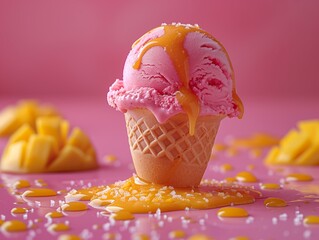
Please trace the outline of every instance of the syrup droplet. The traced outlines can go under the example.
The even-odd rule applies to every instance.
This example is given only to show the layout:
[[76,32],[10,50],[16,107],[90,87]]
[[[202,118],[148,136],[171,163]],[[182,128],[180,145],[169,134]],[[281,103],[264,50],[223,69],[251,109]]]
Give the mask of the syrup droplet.
[[262,150],[259,148],[255,148],[250,150],[250,155],[252,158],[256,158],[261,157],[262,153]]
[[225,171],[230,171],[234,169],[232,165],[227,163],[226,163],[222,165],[221,165],[220,169],[222,170],[220,171],[227,172]]
[[15,189],[18,189],[30,187],[30,185],[29,181],[25,180],[19,180],[15,182],[13,186]]
[[[148,235],[141,233],[137,233],[139,234],[134,234],[132,239],[137,240],[150,240],[150,237]],[[113,239],[111,240],[115,239],[114,240],[117,238],[112,238]],[[107,239],[111,239],[111,238],[107,238]]]
[[287,205],[286,201],[280,198],[277,198],[271,197],[264,200],[264,205],[267,207],[283,207],[287,206]]
[[223,151],[227,149],[227,145],[223,144],[215,143],[213,149],[213,151]]
[[11,232],[16,232],[25,231],[27,230],[27,226],[24,222],[17,220],[13,220],[9,221],[6,221],[1,225],[1,229],[4,231]]
[[169,237],[172,239],[181,238],[185,238],[186,234],[183,230],[173,230],[175,231],[171,231],[169,234]]
[[13,208],[11,211],[12,214],[24,214],[28,212],[29,211],[25,208]]
[[50,218],[60,218],[64,216],[61,212],[55,211],[51,212],[50,212],[45,215],[45,217]]
[[258,182],[258,180],[255,175],[250,172],[241,172],[237,174],[236,177],[237,181],[243,182],[247,182],[251,183]]
[[260,185],[261,189],[274,190],[280,189],[281,188],[279,184],[275,183],[263,183]]
[[224,179],[225,182],[230,183],[236,182],[238,180],[234,177],[228,177]]
[[319,216],[317,215],[308,215],[310,216],[306,216],[303,221],[304,224],[319,224]]
[[49,231],[58,232],[62,231],[66,231],[70,229],[71,228],[67,225],[63,223],[56,223],[51,225],[46,229]]
[[37,188],[39,189],[30,189],[26,191],[21,195],[24,197],[44,197],[55,196],[57,195],[56,191],[55,191],[51,189],[41,188]]
[[47,186],[47,183],[42,179],[36,179],[35,182],[37,186],[43,187]]
[[213,240],[213,238],[209,236],[202,234],[195,234],[191,236],[187,239],[190,240]]
[[237,207],[225,207],[220,209],[219,208],[217,215],[220,217],[245,217],[249,216],[248,212],[245,209]]
[[228,240],[249,240],[249,238],[245,236],[235,236],[237,237],[233,237]]
[[70,203],[66,203],[61,206],[62,211],[84,211],[88,209],[87,205],[85,203],[79,202],[68,202]]
[[80,236],[71,234],[63,234],[59,236],[58,239],[59,240],[82,240],[82,238]]
[[112,213],[110,217],[115,220],[120,221],[131,220],[135,218],[133,214],[128,211],[122,210],[120,210],[120,211]]
[[232,157],[239,155],[238,154],[238,149],[234,147],[231,147],[226,150],[227,156]]
[[313,179],[314,178],[310,175],[301,173],[293,173],[286,176],[286,178],[287,181],[312,181]]
[[118,159],[116,155],[111,154],[109,155],[104,156],[104,159],[106,163],[111,164],[117,161],[117,159]]
[[[115,233],[106,233],[104,234],[103,235],[103,239],[108,240],[114,240],[118,239],[117,236],[119,236]],[[145,239],[135,238],[138,240],[143,240]],[[134,240],[136,239],[134,238],[133,238]]]

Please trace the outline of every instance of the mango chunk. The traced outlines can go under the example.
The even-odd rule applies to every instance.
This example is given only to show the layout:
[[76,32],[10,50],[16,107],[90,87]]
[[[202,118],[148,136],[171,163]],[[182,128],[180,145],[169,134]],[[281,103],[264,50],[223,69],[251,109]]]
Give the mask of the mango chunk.
[[61,144],[64,145],[66,144],[69,132],[70,126],[69,122],[65,120],[62,120],[60,128],[61,132],[60,131],[61,139]]
[[311,146],[296,159],[296,164],[299,165],[319,165],[319,144],[317,145],[313,145]]
[[290,131],[283,137],[278,146],[272,148],[266,157],[264,161],[268,164],[279,164],[302,165],[319,165],[319,120],[310,120],[306,121],[301,121],[297,124],[299,129],[294,129]]
[[82,130],[78,128],[74,128],[67,142],[67,145],[70,145],[76,147],[80,149],[84,152],[86,152],[89,147],[91,147],[90,141],[87,135],[81,131]]
[[7,107],[0,112],[0,136],[7,136],[14,132],[20,126],[20,122],[16,113],[16,109],[13,107]]
[[45,106],[39,105],[36,101],[28,100],[24,100],[15,105],[9,106],[3,109],[0,113],[0,136],[2,137],[9,136],[15,132],[18,128],[24,124],[28,124],[33,128],[35,128],[35,121],[38,117],[43,116],[59,116],[59,114],[53,107],[49,106]]
[[26,155],[23,163],[23,167],[29,172],[31,173],[42,172],[50,162],[56,155],[56,146],[55,148],[56,143],[54,143],[55,139],[50,136],[34,135],[33,134],[28,142],[26,151]]
[[1,170],[9,172],[23,172],[24,170],[22,167],[23,162],[25,155],[26,149],[26,145],[27,145],[26,141],[19,141],[10,145],[7,149],[6,153],[3,155],[0,166]]
[[97,168],[98,166],[95,151],[88,136],[79,128],[74,128],[69,137],[70,126],[69,122],[59,117],[39,117],[36,121],[36,131],[28,124],[22,125],[10,138],[3,154],[0,166],[1,171],[14,172],[38,173],[43,172],[72,171],[79,171]]
[[59,147],[62,146],[61,131],[61,119],[57,117],[41,117],[36,120],[36,128],[39,135],[48,136],[49,136],[53,137],[56,141]]
[[93,161],[79,149],[75,147],[70,145],[66,145],[61,151],[59,155],[55,160],[49,167],[48,170],[49,172],[66,171],[78,171],[97,168],[97,166],[95,161]]
[[277,161],[280,163],[287,163],[292,162],[302,153],[308,148],[311,142],[310,143],[310,139],[306,134],[297,132],[297,131],[292,130],[284,137],[279,145],[280,145],[280,152],[277,157]]
[[268,164],[272,164],[276,163],[278,155],[280,152],[280,150],[278,146],[274,147],[269,151],[269,152],[265,160],[266,163]]

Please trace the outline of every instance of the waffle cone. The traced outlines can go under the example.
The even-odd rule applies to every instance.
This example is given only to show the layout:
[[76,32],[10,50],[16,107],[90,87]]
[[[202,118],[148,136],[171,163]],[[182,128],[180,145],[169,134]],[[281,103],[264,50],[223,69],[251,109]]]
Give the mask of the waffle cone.
[[135,169],[138,176],[145,181],[177,187],[185,187],[198,186],[206,169],[208,162],[210,158],[214,142],[222,116],[203,116],[198,118],[194,136],[189,136],[189,131],[188,118],[186,114],[180,114],[173,117],[164,123],[159,123],[153,114],[149,111],[145,109],[134,109],[125,113],[126,124],[131,152]]

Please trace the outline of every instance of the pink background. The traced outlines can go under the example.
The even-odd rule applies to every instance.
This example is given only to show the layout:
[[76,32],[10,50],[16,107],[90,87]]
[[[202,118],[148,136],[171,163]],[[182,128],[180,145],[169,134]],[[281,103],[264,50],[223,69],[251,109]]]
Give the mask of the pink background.
[[243,99],[256,96],[312,97],[318,98],[319,82],[317,78],[318,72],[319,38],[319,2],[314,0],[302,1],[228,1],[190,1],[180,0],[150,1],[146,0],[134,1],[38,1],[0,1],[0,96],[34,97],[49,96],[92,96],[104,99],[108,86],[117,78],[121,78],[124,61],[132,43],[144,33],[164,22],[196,23],[219,39],[225,46],[231,57],[235,70],[239,94]]

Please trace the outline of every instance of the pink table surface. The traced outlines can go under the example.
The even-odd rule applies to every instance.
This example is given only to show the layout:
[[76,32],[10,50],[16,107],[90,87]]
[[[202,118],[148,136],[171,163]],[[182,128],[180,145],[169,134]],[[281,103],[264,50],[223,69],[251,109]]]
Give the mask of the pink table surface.
[[[85,239],[103,239],[103,235],[108,232],[117,233],[118,239],[130,239],[134,233],[146,233],[153,239],[168,239],[170,231],[180,229],[185,230],[188,237],[196,233],[203,233],[218,239],[227,239],[238,236],[246,236],[252,239],[319,239],[319,226],[305,226],[301,220],[308,215],[319,215],[319,188],[318,167],[288,167],[278,171],[274,168],[268,168],[262,164],[262,158],[252,158],[247,151],[242,151],[236,156],[230,157],[225,154],[220,154],[210,162],[204,177],[220,180],[233,175],[241,171],[247,170],[247,166],[251,164],[256,165],[252,172],[259,178],[260,182],[271,182],[280,183],[285,174],[292,172],[309,173],[314,177],[314,181],[306,183],[292,183],[285,185],[282,190],[262,191],[263,197],[252,204],[241,206],[249,212],[250,216],[246,218],[239,218],[221,219],[217,217],[217,209],[180,211],[157,214],[135,214],[135,220],[112,223],[107,216],[100,215],[99,211],[90,207],[88,211],[69,214],[65,217],[53,220],[53,222],[67,222],[72,229],[66,232],[80,235]],[[33,174],[28,175],[0,174],[0,183],[4,184],[0,189],[0,211],[1,219],[20,219],[29,224],[40,219],[35,228],[23,233],[11,234],[0,233],[0,239],[6,238],[21,239],[56,239],[61,233],[51,233],[47,231],[48,220],[43,216],[48,212],[55,210],[59,207],[59,200],[65,200],[61,194],[55,198],[30,199],[19,206],[33,209],[23,216],[13,216],[9,211],[16,206],[16,197],[8,192],[8,186],[13,182],[19,179],[28,179],[34,186],[34,180],[43,179],[48,183],[48,187],[57,190],[79,188],[90,185],[110,184],[118,180],[123,180],[132,176],[133,170],[127,140],[124,119],[123,115],[108,107],[105,100],[101,97],[94,99],[74,99],[48,98],[44,100],[55,105],[72,124],[80,127],[88,133],[97,149],[98,156],[102,166],[99,170],[77,173]],[[221,142],[232,137],[245,137],[257,132],[266,132],[282,137],[289,129],[293,128],[298,120],[318,118],[318,99],[273,99],[269,100],[261,99],[245,99],[246,113],[243,120],[227,119],[222,122],[216,142]],[[263,203],[265,197],[280,197],[288,201],[288,206],[283,208],[266,208]],[[118,157],[118,161],[113,165],[108,166],[103,163],[103,155],[114,154]],[[219,172],[218,167],[225,163],[230,163],[234,166],[234,170],[226,173]],[[0,108],[16,102],[17,99],[0,98]],[[187,215],[196,221],[193,223],[187,223],[181,219]],[[6,139],[0,139],[0,152],[6,144]],[[245,184],[254,186],[259,191],[259,183],[255,184]]]

